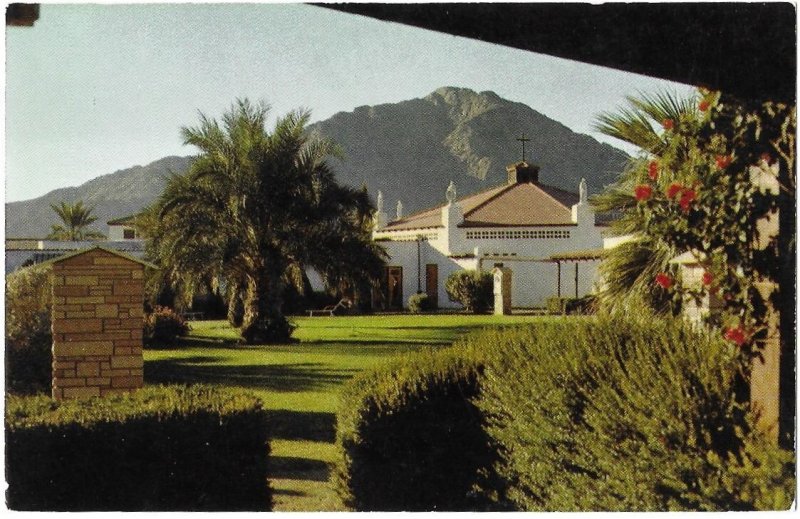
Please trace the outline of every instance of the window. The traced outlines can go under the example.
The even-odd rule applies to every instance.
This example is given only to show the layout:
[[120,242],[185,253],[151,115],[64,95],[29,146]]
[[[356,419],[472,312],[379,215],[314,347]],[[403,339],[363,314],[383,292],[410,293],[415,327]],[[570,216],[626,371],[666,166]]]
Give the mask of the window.
[[123,238],[127,240],[134,239],[135,239],[135,230],[133,229],[124,229],[123,232]]

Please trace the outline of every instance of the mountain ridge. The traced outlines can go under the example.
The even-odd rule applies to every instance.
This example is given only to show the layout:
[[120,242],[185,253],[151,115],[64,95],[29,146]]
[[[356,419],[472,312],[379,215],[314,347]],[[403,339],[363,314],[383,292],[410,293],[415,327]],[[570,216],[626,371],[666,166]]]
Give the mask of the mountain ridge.
[[[373,199],[380,189],[389,208],[400,199],[407,213],[440,204],[450,180],[455,181],[459,197],[506,181],[506,165],[521,159],[519,136],[523,132],[531,139],[527,159],[541,167],[540,179],[543,183],[575,192],[581,177],[586,177],[590,192],[594,194],[617,177],[628,157],[624,152],[587,135],[581,134],[519,102],[506,100],[492,91],[477,92],[461,87],[440,87],[424,97],[392,103],[359,106],[348,112],[338,112],[327,119],[309,125],[308,129],[333,140],[344,150],[345,161],[333,161],[332,166],[340,182],[356,187],[366,185]],[[77,186],[60,188],[34,199],[6,203],[6,233],[8,237],[45,236],[57,219],[49,205],[64,201],[73,203],[79,199],[92,206],[98,219],[93,227],[105,233],[107,220],[135,213],[150,203],[159,195],[170,172],[180,174],[188,169],[192,157],[168,156],[143,166],[135,166],[97,177]]]

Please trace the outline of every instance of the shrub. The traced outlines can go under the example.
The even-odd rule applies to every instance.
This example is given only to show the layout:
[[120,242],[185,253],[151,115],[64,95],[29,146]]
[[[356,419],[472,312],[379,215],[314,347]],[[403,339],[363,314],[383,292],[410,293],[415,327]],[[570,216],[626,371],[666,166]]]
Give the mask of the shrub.
[[493,278],[491,273],[487,271],[461,270],[453,273],[446,279],[445,288],[448,296],[451,301],[460,303],[467,311],[475,313],[482,313],[486,311],[490,308],[493,302]]
[[435,309],[435,307],[433,299],[429,297],[427,293],[418,293],[409,297],[408,302],[408,308],[411,313],[419,313],[431,311]]
[[98,399],[57,402],[43,396],[8,398],[6,406],[6,469],[8,506],[14,510],[67,511],[90,510],[270,510],[271,496],[267,483],[268,429],[259,400],[252,395],[200,386],[186,387],[161,387],[147,387],[134,393]]
[[52,270],[47,266],[37,266],[22,269],[6,277],[6,305],[5,309],[6,327],[5,377],[7,390],[16,393],[32,393],[49,390],[51,381],[52,347],[51,321],[52,301]]
[[476,395],[481,362],[478,349],[425,350],[403,357],[380,369],[356,377],[345,390],[337,417],[337,461],[332,480],[345,505],[359,511],[479,510],[487,507],[489,501],[474,490],[483,477],[482,470],[493,465],[495,454],[482,427],[480,414],[469,399]]
[[546,309],[549,314],[579,314],[583,315],[595,313],[596,296],[590,294],[579,298],[565,297],[551,297],[546,300]]
[[156,306],[151,313],[145,315],[143,334],[146,344],[158,346],[172,344],[178,337],[185,336],[190,329],[188,323],[178,314],[173,309],[166,307]]
[[743,510],[761,508],[788,508],[793,498],[793,455],[768,444],[750,428],[750,412],[736,401],[739,365],[730,345],[695,331],[684,324],[646,317],[605,319],[533,326],[524,334],[499,335],[499,342],[489,349],[478,405],[486,417],[489,435],[500,445],[501,461],[495,468],[505,481],[504,498],[523,510]]

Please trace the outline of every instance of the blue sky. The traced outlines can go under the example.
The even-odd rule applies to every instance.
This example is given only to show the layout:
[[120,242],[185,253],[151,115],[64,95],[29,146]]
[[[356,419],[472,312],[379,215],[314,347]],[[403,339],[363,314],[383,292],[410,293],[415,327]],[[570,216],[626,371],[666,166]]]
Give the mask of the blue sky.
[[313,121],[360,106],[394,102],[424,96],[441,86],[460,86],[479,91],[490,90],[507,99],[522,102],[573,129],[624,148],[590,130],[596,114],[622,106],[625,95],[662,89],[686,92],[687,86],[660,80],[305,5],[279,4],[43,5],[34,28],[6,27],[6,201],[34,198],[56,188],[80,184],[92,178],[138,164],[143,165],[167,155],[189,155],[195,151],[181,142],[180,127],[196,124],[198,111],[218,117],[237,96],[269,102],[277,115],[300,106],[312,109]]

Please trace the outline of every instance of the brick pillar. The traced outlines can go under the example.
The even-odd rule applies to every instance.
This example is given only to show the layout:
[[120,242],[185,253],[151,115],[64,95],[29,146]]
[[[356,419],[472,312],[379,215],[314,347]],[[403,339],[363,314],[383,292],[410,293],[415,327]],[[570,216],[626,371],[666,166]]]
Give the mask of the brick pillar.
[[143,323],[143,263],[101,248],[94,248],[53,261],[53,309],[52,320],[53,342],[53,366],[52,396],[56,399],[98,396],[143,387],[142,327]]

